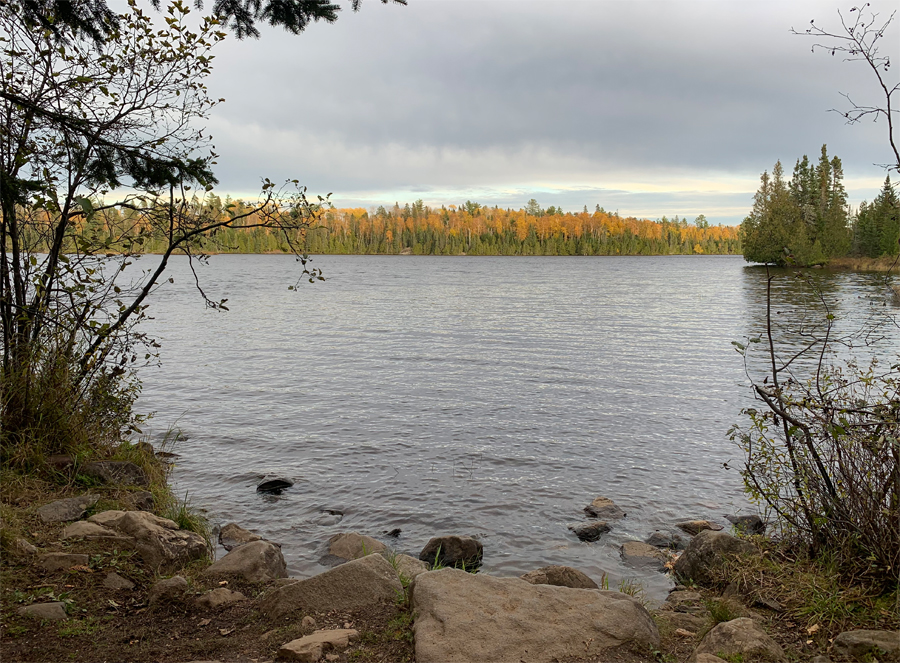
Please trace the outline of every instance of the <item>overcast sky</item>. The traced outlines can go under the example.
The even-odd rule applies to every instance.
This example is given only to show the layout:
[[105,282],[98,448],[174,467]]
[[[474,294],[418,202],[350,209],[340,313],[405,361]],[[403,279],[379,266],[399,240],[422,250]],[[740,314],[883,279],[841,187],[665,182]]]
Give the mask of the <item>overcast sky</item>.
[[[522,208],[530,198],[571,211],[598,204],[622,214],[653,218],[705,214],[712,223],[738,224],[749,210],[760,173],[781,158],[788,171],[803,153],[816,159],[823,142],[843,161],[852,204],[875,196],[886,172],[873,164],[889,161],[885,124],[848,125],[829,109],[846,107],[841,91],[858,101],[880,103],[874,79],[864,65],[810,51],[814,40],[789,34],[792,27],[803,31],[812,19],[837,31],[841,6],[833,2],[706,0],[655,1],[557,0],[410,0],[406,7],[367,0],[357,14],[346,9],[335,24],[314,24],[298,37],[267,28],[258,41],[229,39],[219,47],[210,84],[212,96],[226,98],[208,121],[219,155],[220,194],[247,195],[257,192],[261,178],[302,180],[314,194],[332,192],[336,206],[370,206],[423,199],[428,205],[458,204],[468,199],[504,207]],[[884,54],[899,53],[896,23],[883,45]],[[872,2],[885,17],[897,3]]]

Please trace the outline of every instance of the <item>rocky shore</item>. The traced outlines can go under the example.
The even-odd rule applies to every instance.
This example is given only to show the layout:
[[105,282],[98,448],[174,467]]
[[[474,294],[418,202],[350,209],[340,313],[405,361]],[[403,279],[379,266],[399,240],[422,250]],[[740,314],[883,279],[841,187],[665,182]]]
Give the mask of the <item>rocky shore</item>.
[[[309,578],[289,578],[280,545],[231,522],[218,532],[218,542],[229,552],[211,564],[211,542],[167,519],[138,508],[97,509],[101,497],[87,494],[23,508],[26,535],[4,540],[2,604],[2,657],[4,661],[74,660],[79,661],[320,661],[412,660],[422,663],[481,661],[516,662],[587,661],[689,661],[698,663],[798,660],[797,645],[766,627],[783,608],[775,601],[757,600],[749,605],[732,585],[720,591],[720,572],[727,560],[761,555],[756,545],[709,521],[674,522],[671,531],[649,532],[645,541],[626,541],[620,552],[628,565],[672,574],[678,583],[664,603],[650,611],[637,597],[607,588],[573,567],[542,567],[517,578],[501,578],[478,572],[484,552],[480,541],[460,535],[434,537],[416,557],[395,551],[377,538],[354,532],[339,533],[323,543],[323,562],[333,568]],[[843,632],[817,647],[806,647],[807,661],[900,661],[900,631],[867,629]],[[596,541],[626,515],[612,500],[600,496],[584,508],[587,519],[569,527],[582,541]],[[766,525],[756,516],[731,518],[734,532],[759,535]]]

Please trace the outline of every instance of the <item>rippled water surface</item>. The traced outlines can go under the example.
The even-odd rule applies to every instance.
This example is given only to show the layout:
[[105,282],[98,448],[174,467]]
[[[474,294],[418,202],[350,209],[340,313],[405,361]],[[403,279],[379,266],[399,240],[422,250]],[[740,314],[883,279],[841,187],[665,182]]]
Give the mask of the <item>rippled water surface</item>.
[[[613,588],[623,579],[638,578],[652,598],[669,586],[665,576],[629,569],[619,558],[618,545],[688,517],[722,520],[725,514],[749,511],[736,469],[742,456],[725,435],[748,398],[743,362],[730,343],[758,332],[765,313],[765,272],[734,257],[536,258],[326,256],[314,258],[329,280],[290,291],[297,264],[286,256],[216,256],[198,272],[211,298],[227,297],[230,313],[205,310],[184,262],[174,264],[175,283],[160,289],[151,309],[150,331],[162,340],[162,367],[145,370],[140,410],[157,412],[151,428],[156,439],[176,423],[187,438],[177,444],[176,486],[219,523],[233,521],[281,543],[292,575],[321,572],[322,543],[334,532],[356,530],[415,555],[432,535],[447,533],[479,535],[485,547],[484,570],[501,575],[517,574],[548,564],[571,564],[597,579],[606,572]],[[883,301],[875,277],[847,273],[816,275],[839,313],[860,313]],[[599,544],[580,543],[565,526],[583,519],[582,508],[599,494],[613,498],[628,514]],[[786,276],[775,285],[785,311],[816,307]],[[290,477],[297,483],[278,497],[256,494],[256,480],[268,472]],[[322,514],[327,508],[345,513],[341,523]],[[403,531],[396,541],[382,535],[395,527]]]

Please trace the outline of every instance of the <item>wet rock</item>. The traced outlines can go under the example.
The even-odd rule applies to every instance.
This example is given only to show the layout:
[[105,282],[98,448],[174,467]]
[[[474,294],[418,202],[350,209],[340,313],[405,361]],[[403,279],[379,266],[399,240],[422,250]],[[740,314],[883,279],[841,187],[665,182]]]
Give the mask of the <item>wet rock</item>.
[[537,584],[586,589],[599,589],[598,585],[588,576],[582,572],[571,567],[558,565],[551,565],[534,570],[522,575],[521,579],[531,584]]
[[350,643],[358,639],[359,633],[353,629],[328,630],[317,631],[310,635],[292,641],[282,645],[278,652],[278,659],[293,661],[299,661],[305,663],[314,663],[326,655],[345,650]]
[[218,537],[218,541],[228,552],[240,546],[254,541],[262,540],[262,537],[243,528],[234,523],[228,523],[219,532]]
[[135,509],[143,511],[152,511],[155,506],[155,499],[153,495],[150,491],[136,491],[129,496],[129,500],[131,504]]
[[371,537],[359,534],[354,532],[336,534],[329,538],[327,544],[328,554],[346,561],[360,558],[373,553],[380,553],[387,550],[387,546]]
[[626,513],[610,499],[602,496],[594,499],[591,504],[585,507],[584,511],[588,516],[607,521],[612,520],[617,520],[626,517]]
[[67,615],[65,611],[65,604],[62,602],[44,603],[34,604],[20,608],[17,612],[21,615],[41,620],[59,621],[67,619]]
[[176,600],[182,598],[188,590],[188,582],[181,576],[174,576],[174,577],[158,581],[151,588],[149,592],[149,603],[152,604],[166,600]]
[[676,527],[691,535],[696,535],[703,531],[709,530],[716,531],[720,531],[724,529],[723,526],[717,524],[706,520],[693,520],[689,521],[684,521],[676,524]]
[[709,654],[728,657],[743,657],[743,660],[760,661],[773,661],[777,662],[786,661],[785,655],[782,649],[771,637],[767,635],[755,621],[749,618],[739,618],[727,622],[719,623],[704,636],[694,653],[693,660],[700,654]]
[[68,569],[77,566],[82,566],[87,567],[89,563],[88,555],[82,554],[58,553],[48,553],[41,556],[38,561],[38,566],[49,572],[54,572]]
[[692,541],[674,564],[674,571],[678,577],[686,580],[690,579],[702,585],[708,585],[714,581],[711,572],[724,564],[726,556],[730,556],[742,554],[758,554],[756,548],[748,542],[735,538],[724,532],[706,530],[700,532]]
[[110,572],[106,577],[102,583],[105,588],[116,590],[130,590],[135,587],[134,583],[114,572]]
[[37,513],[44,523],[52,523],[72,521],[77,520],[84,516],[88,508],[92,506],[100,499],[99,495],[88,495],[58,500],[45,505],[37,509]]
[[399,537],[402,532],[401,528],[396,528],[391,530],[382,532],[387,536],[390,537],[395,538]]
[[370,607],[384,601],[392,601],[404,591],[397,574],[388,561],[380,555],[370,555],[343,564],[318,575],[276,588],[265,594],[259,601],[260,611],[269,618],[276,619],[298,612],[309,613],[336,611],[350,611]]
[[126,537],[121,537],[116,531],[89,521],[77,521],[65,527],[61,534],[61,540],[73,539],[78,538],[91,540],[111,538],[117,538],[125,540],[131,540]]
[[765,533],[766,525],[758,515],[745,515],[741,516],[729,515],[725,517],[734,526],[737,531],[752,535],[761,535]]
[[576,657],[595,659],[611,648],[627,644],[647,650],[659,647],[659,633],[649,613],[633,598],[619,592],[530,584],[518,578],[499,578],[447,568],[420,575],[412,586],[411,603],[415,617],[415,655],[418,663],[441,663],[479,661],[543,662]]
[[176,523],[147,512],[137,511],[129,511],[118,517],[107,520],[116,531],[134,539],[134,547],[144,560],[152,566],[157,568],[182,566],[188,562],[206,557],[208,553],[207,544],[199,534],[179,529]]
[[285,489],[292,487],[294,483],[292,480],[282,477],[266,476],[258,484],[256,488],[257,492],[279,494]]
[[646,568],[651,568],[655,570],[663,570],[668,557],[657,548],[649,544],[638,541],[625,541],[621,547],[621,556],[626,563],[632,566]]
[[435,565],[474,568],[480,566],[483,556],[483,545],[476,538],[465,536],[444,536],[431,538],[419,554],[419,559],[434,567]]
[[658,548],[668,548],[674,550],[682,550],[686,545],[686,540],[676,533],[672,532],[665,532],[657,530],[652,533],[644,542]]
[[400,575],[407,580],[411,580],[420,574],[431,570],[428,564],[420,560],[405,554],[396,554],[393,558],[393,564]]
[[586,523],[577,523],[568,525],[568,529],[574,533],[579,540],[586,542],[594,542],[600,539],[603,534],[609,532],[611,528],[605,521],[594,521]]
[[837,654],[859,661],[865,661],[875,659],[882,661],[900,661],[900,631],[866,630],[855,630],[841,633],[834,639],[833,648]]
[[226,588],[217,588],[203,594],[194,601],[195,605],[204,609],[212,609],[231,604],[247,600],[247,598],[243,593],[230,590]]
[[244,544],[234,549],[205,570],[203,575],[237,575],[250,582],[262,582],[287,577],[286,564],[280,549],[270,542],[259,540]]
[[148,486],[150,482],[148,477],[144,470],[137,465],[128,461],[100,461],[86,464],[80,468],[80,473],[100,480],[106,483],[120,485]]

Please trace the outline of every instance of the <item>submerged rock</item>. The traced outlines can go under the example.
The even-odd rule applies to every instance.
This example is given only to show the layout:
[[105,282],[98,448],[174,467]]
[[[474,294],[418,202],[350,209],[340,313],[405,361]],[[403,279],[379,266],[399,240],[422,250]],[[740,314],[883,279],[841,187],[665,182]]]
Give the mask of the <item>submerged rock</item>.
[[256,488],[257,492],[279,494],[283,490],[291,487],[295,484],[292,480],[282,477],[266,476],[258,484]]

